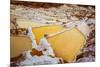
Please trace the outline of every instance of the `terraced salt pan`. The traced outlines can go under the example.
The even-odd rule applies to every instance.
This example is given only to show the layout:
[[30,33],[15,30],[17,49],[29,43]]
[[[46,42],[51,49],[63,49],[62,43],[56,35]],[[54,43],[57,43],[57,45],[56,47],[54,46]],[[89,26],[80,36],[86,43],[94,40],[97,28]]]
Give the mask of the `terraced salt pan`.
[[32,43],[30,38],[29,38],[25,36],[21,37],[22,36],[11,36],[10,40],[11,42],[10,49],[11,47],[11,55],[10,53],[11,57],[12,58],[17,57],[25,51],[31,50],[32,48],[32,44],[30,43]]

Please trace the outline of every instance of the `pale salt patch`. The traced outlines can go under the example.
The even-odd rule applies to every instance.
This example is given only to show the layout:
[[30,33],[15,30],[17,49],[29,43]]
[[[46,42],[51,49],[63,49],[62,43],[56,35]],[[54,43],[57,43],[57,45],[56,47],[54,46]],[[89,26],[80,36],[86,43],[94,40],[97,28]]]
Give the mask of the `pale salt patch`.
[[95,19],[93,18],[89,19],[88,19],[86,23],[89,24],[93,23],[94,25],[95,23]]
[[23,55],[25,58],[25,60],[23,60],[16,64],[19,65],[27,66],[31,65],[35,65],[48,64],[56,64],[60,63],[60,58],[55,57],[53,58],[49,56],[46,55],[36,56],[37,55],[33,56],[30,54],[30,51],[26,51],[26,53],[25,51]]
[[86,23],[84,22],[86,21],[79,21],[77,25],[77,27],[85,36],[85,37],[89,36],[90,30],[90,29]]
[[29,59],[32,58],[32,55],[30,54],[31,50],[29,50],[22,53],[22,54],[25,58]]
[[[55,56],[55,55],[51,46],[50,47],[50,42],[49,44],[47,40],[44,36],[42,39],[41,37],[40,44],[38,45],[43,46],[43,48],[42,52],[43,52],[44,55],[50,55]],[[45,48],[46,50],[47,51],[43,51]]]
[[28,27],[28,34],[27,34],[31,39],[32,40],[36,39],[35,38],[35,36],[32,32],[32,27]]
[[32,48],[37,48],[37,44],[35,38],[35,36],[32,31],[32,27],[28,27],[28,35],[27,33],[28,37],[32,40]]
[[76,27],[75,26],[75,23],[74,22],[70,22],[66,24],[66,27],[71,29],[72,28]]

